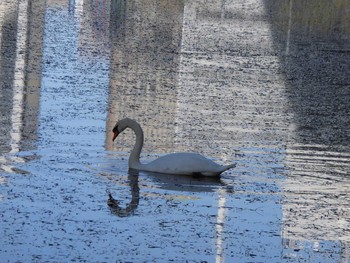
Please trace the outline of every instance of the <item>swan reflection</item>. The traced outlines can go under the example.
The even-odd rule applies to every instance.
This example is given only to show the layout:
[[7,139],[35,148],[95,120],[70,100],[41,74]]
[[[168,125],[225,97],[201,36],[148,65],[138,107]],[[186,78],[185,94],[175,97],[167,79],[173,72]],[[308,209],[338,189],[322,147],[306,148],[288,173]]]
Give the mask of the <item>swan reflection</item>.
[[110,208],[111,212],[119,217],[126,217],[132,215],[137,207],[138,207],[140,197],[139,193],[138,178],[138,174],[129,173],[128,179],[131,192],[131,199],[130,203],[123,208],[120,206],[120,202],[116,199],[115,200],[110,192],[109,194],[109,198],[107,202],[107,203]]
[[[130,169],[128,173],[128,185],[130,189],[131,198],[130,201],[124,200],[125,202],[119,199],[117,194],[109,191],[107,203],[112,213],[119,217],[125,217],[132,216],[139,205],[140,197],[139,177],[144,175],[152,181],[152,185],[164,190],[182,192],[181,197],[183,197],[183,193],[204,192],[215,192],[219,191],[221,196],[225,193],[232,193],[232,186],[228,184],[218,177],[202,177],[182,175],[176,175],[147,172]],[[127,203],[126,207],[122,207],[121,203]]]

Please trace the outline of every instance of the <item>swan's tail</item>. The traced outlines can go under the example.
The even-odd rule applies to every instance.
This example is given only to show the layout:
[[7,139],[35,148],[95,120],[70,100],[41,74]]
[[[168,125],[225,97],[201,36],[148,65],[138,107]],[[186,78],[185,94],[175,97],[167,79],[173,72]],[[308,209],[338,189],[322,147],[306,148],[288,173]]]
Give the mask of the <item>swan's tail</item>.
[[222,168],[222,172],[232,168],[236,167],[236,163],[232,163],[234,164],[230,164],[228,165],[222,166],[223,170]]

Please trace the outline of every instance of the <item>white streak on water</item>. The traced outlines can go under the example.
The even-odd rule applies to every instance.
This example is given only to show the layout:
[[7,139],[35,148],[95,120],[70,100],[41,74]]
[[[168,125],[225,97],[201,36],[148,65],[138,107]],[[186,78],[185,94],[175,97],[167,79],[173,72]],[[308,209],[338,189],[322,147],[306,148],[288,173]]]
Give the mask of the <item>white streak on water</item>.
[[293,0],[290,0],[289,3],[289,10],[288,23],[288,27],[286,43],[286,55],[289,55],[290,49],[290,38],[291,32],[292,16]]

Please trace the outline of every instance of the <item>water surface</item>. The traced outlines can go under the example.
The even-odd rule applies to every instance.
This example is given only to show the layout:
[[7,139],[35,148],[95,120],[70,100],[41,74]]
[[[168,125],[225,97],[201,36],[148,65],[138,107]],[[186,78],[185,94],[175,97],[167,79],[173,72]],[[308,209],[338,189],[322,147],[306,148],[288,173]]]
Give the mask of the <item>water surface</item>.
[[[256,0],[226,1],[39,1],[5,1],[0,4],[0,102],[0,180],[1,238],[0,255],[3,262],[115,262],[173,261],[178,262],[349,262],[350,186],[349,94],[350,83],[348,3],[344,1],[262,1]],[[236,162],[237,167],[224,173],[220,179],[211,179],[128,172],[127,159],[135,138],[131,131],[125,131],[113,145],[111,130],[117,120],[125,117],[135,118],[144,127],[145,143],[142,157],[145,162],[169,152],[188,151],[199,152],[222,164]],[[116,200],[110,208],[107,204],[109,194]]]

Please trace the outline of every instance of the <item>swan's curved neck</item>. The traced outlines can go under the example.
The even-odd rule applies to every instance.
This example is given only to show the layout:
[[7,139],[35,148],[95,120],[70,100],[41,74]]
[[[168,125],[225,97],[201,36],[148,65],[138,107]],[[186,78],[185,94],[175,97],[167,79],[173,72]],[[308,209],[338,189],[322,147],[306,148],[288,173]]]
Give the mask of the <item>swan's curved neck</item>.
[[140,165],[141,167],[140,158],[140,154],[143,146],[144,138],[143,131],[140,125],[137,123],[133,121],[134,122],[130,122],[128,126],[133,130],[136,136],[136,141],[134,147],[131,152],[129,159],[129,168],[135,169],[139,169]]

